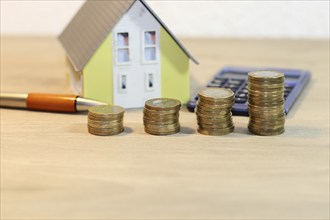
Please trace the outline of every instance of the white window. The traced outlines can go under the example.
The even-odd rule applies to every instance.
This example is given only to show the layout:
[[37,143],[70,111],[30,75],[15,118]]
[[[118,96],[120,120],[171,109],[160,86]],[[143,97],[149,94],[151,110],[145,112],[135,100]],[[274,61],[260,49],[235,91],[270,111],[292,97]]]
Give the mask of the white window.
[[144,34],[144,43],[143,52],[144,56],[143,58],[145,62],[153,62],[157,61],[157,50],[156,43],[157,45],[156,38],[156,31],[145,31]]
[[122,92],[123,92],[127,91],[127,75],[125,74],[120,74],[119,77],[119,91]]
[[151,73],[149,72],[145,74],[145,86],[147,91],[150,91],[154,90],[155,85],[153,84],[155,83],[154,80],[155,80],[154,77],[154,73]]
[[116,39],[117,55],[117,63],[119,64],[128,63],[130,60],[129,40],[129,33],[127,32],[119,32],[121,33],[117,33]]

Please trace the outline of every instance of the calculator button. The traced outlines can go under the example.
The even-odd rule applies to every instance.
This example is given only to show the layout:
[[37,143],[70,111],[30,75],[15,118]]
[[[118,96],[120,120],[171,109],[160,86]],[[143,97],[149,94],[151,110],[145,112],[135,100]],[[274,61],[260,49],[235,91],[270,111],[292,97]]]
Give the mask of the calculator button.
[[225,80],[224,80],[215,79],[211,82],[219,85],[225,82]]
[[245,103],[247,102],[247,99],[246,98],[242,98],[238,97],[239,98],[235,98],[235,103],[242,103],[240,104]]
[[292,91],[293,87],[285,87],[285,91]]
[[240,86],[236,84],[232,84],[228,83],[228,86],[232,88],[236,88]]
[[284,97],[287,97],[290,93],[291,92],[285,91],[284,93]]
[[218,83],[220,85],[221,84],[225,84],[227,81],[227,79],[215,79],[211,82],[216,83]]
[[216,76],[215,79],[220,80],[227,80],[227,78],[223,78],[222,76]]
[[243,93],[248,94],[248,89],[245,89],[245,88],[240,91]]
[[241,83],[245,81],[244,80],[230,79],[228,82],[228,83],[239,86],[239,85],[243,84]]
[[230,85],[227,87],[233,90],[235,89],[236,91],[238,88],[238,86],[234,85]]
[[212,82],[208,84],[207,87],[219,87],[221,86],[217,83],[214,83]]
[[239,93],[239,95],[238,93],[236,97],[243,98],[247,98],[247,94],[243,93]]

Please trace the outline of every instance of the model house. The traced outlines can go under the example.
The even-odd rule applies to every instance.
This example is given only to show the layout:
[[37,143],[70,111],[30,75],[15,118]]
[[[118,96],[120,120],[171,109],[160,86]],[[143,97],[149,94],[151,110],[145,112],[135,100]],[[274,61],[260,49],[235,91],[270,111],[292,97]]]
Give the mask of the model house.
[[65,50],[72,69],[70,76],[70,80],[75,92],[86,97],[129,108],[142,107],[147,99],[162,97],[179,99],[183,103],[187,102],[190,97],[189,92],[190,88],[189,75],[189,61],[197,62],[148,5],[144,0],[106,0],[98,1],[88,0],[77,13],[59,37],[59,39]]

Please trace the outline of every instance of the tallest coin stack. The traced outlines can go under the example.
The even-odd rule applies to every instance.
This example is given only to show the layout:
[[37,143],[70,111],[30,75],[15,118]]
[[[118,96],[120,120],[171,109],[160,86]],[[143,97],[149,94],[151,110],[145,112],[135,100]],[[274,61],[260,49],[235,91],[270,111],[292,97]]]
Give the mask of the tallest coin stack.
[[248,100],[249,122],[248,129],[253,133],[259,135],[267,136],[272,135],[276,135],[280,134],[284,132],[285,117],[284,104],[284,74],[280,72],[270,71],[257,71],[248,73]]

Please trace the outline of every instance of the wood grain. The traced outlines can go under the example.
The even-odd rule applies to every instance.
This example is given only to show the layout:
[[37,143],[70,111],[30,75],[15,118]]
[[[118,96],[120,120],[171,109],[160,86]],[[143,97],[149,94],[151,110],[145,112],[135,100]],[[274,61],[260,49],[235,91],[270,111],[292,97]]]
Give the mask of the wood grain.
[[[182,109],[180,118],[182,133],[165,137],[152,136],[144,133],[142,121],[142,109],[127,110],[125,114],[125,132],[118,136],[98,137],[87,133],[87,114],[65,114],[5,109],[1,109],[1,219],[329,219],[329,41],[283,40],[186,39],[182,39],[183,43],[200,62],[199,66],[191,65],[191,84],[193,93],[202,86],[224,65],[269,66],[307,69],[312,72],[312,78],[306,89],[296,102],[286,121],[286,131],[283,135],[272,137],[260,137],[249,134],[247,129],[248,117],[234,117],[236,131],[228,136],[216,137],[204,136],[197,133],[195,115]],[[64,52],[55,38],[25,37],[5,37],[1,36],[1,92],[70,93],[65,74],[66,70]]]

